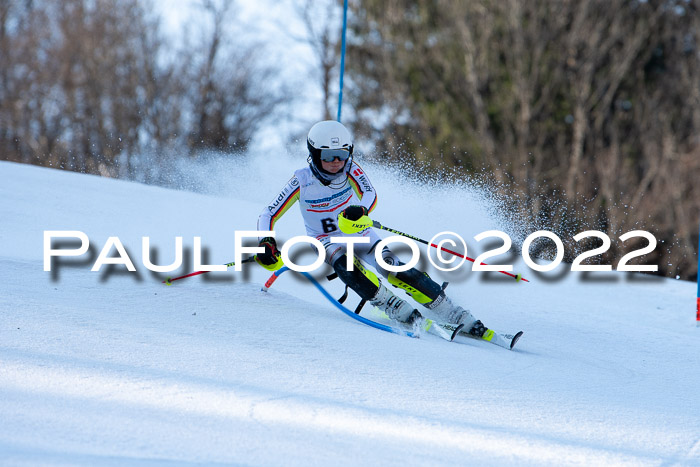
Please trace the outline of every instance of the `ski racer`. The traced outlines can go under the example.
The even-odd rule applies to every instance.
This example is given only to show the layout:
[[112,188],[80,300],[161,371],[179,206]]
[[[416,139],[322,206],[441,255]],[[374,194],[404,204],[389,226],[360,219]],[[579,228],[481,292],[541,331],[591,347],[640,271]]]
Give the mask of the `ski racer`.
[[[378,265],[374,257],[376,245],[381,239],[373,229],[368,215],[376,206],[377,194],[366,173],[353,158],[353,139],[345,126],[338,122],[329,120],[316,123],[308,133],[308,166],[298,169],[270,204],[264,208],[258,219],[258,231],[273,231],[276,222],[298,201],[308,236],[318,239],[326,249],[326,260],[341,280],[361,297],[385,312],[390,318],[405,323],[418,325],[422,317],[421,313],[406,301],[396,296],[387,288],[386,283],[402,289],[416,301],[446,322],[457,326],[464,324],[463,330],[476,337],[482,337],[488,329],[467,310],[454,304],[446,295],[443,289],[426,274],[414,268],[396,273],[387,271]],[[266,250],[256,255],[256,262],[271,272],[284,266],[274,237],[259,238],[259,245]],[[369,238],[369,243],[354,245],[354,269],[347,268],[347,244],[332,243],[330,239],[340,236],[357,236]],[[380,254],[388,265],[404,265],[389,248],[384,247]],[[364,264],[370,264],[381,276],[382,280]]]

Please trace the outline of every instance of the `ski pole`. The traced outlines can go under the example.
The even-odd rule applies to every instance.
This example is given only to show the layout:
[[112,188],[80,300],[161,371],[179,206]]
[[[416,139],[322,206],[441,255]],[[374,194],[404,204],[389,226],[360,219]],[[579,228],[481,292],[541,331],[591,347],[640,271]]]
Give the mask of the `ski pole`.
[[[172,285],[172,282],[175,281],[194,276],[207,273],[212,271],[196,271],[198,272],[193,272],[185,275],[174,278],[168,277],[162,282],[169,286]],[[241,264],[248,263],[254,261],[255,256],[251,256],[242,260]],[[227,268],[235,265],[235,262],[232,262],[224,264]]]
[[[429,242],[425,240],[396,230],[388,227],[383,226],[380,222],[372,219],[372,227],[383,230],[402,236],[412,239],[419,242],[441,250],[461,258],[474,262],[474,259],[456,252]],[[521,281],[529,282],[527,279],[523,278],[521,274],[514,274],[504,271],[498,271],[513,278],[517,281]],[[487,264],[482,262],[481,265],[485,265]]]

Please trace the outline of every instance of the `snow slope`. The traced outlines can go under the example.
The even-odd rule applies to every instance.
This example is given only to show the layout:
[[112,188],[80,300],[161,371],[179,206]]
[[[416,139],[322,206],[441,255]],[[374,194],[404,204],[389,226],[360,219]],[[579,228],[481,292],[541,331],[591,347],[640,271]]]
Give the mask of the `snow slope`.
[[[210,464],[275,465],[432,465],[449,464],[528,465],[700,465],[700,342],[693,318],[694,283],[613,273],[583,277],[565,270],[539,275],[515,265],[532,282],[519,284],[462,269],[451,275],[430,270],[437,280],[451,280],[448,292],[489,326],[504,331],[526,330],[515,352],[474,340],[451,344],[429,336],[417,340],[393,335],[364,326],[339,313],[309,284],[287,272],[266,295],[259,290],[269,273],[252,264],[242,272],[213,273],[162,286],[161,275],[149,272],[141,262],[141,237],[150,236],[161,265],[174,261],[174,237],[184,237],[186,264],[173,275],[191,272],[193,236],[200,236],[208,252],[204,261],[215,264],[233,261],[233,231],[254,229],[258,213],[303,159],[283,156],[274,167],[260,157],[191,172],[192,180],[217,195],[195,194],[0,161],[0,465],[191,465]],[[389,171],[370,170],[381,201],[374,217],[386,225],[427,238],[441,230],[454,230],[467,239],[484,230],[503,229],[507,222],[489,216],[490,210],[478,193],[462,188],[407,186]],[[80,258],[65,258],[51,273],[43,270],[43,231],[76,229],[89,235],[91,252]],[[138,271],[134,274],[118,266],[89,271],[109,236],[120,238]],[[303,233],[295,207],[277,226],[282,239]],[[339,296],[340,284],[327,284]]]

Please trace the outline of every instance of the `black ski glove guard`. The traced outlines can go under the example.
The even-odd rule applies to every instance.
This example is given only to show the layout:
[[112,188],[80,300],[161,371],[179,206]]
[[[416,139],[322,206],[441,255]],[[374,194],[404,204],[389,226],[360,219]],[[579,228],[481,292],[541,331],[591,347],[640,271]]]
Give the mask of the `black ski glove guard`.
[[281,254],[277,248],[275,239],[272,237],[265,237],[260,240],[259,245],[260,246],[265,248],[265,252],[256,254],[257,258],[261,263],[267,265],[271,265],[275,264],[278,260],[278,258]]
[[367,210],[364,206],[356,205],[352,205],[343,210],[343,214],[346,219],[353,221],[359,220],[362,216],[367,215]]

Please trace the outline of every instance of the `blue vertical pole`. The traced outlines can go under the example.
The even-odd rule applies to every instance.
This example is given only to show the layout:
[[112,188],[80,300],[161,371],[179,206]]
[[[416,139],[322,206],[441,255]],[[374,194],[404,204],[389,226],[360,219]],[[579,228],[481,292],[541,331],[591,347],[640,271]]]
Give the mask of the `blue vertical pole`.
[[341,111],[343,92],[343,82],[345,62],[346,37],[347,23],[347,18],[348,0],[344,0],[343,23],[342,34],[341,57],[340,73],[339,94],[337,121],[340,122],[341,120]]
[[698,262],[697,281],[698,285],[696,301],[696,325],[700,327],[700,223],[699,225],[699,234],[698,257]]

